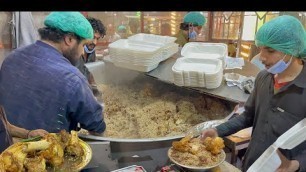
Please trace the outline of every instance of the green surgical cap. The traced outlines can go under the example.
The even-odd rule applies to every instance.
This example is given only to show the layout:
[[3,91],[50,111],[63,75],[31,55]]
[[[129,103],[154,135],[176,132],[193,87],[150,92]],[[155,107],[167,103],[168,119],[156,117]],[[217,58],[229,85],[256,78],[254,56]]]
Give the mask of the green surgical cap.
[[283,15],[275,18],[269,21],[262,26],[257,32],[255,42],[256,46],[266,46],[274,49],[281,52],[297,57],[305,57],[306,53],[306,34],[303,26],[300,21],[296,18],[292,16],[287,15]]
[[191,12],[187,13],[184,17],[184,23],[192,23],[194,25],[203,26],[206,22],[206,18],[199,12]]
[[94,35],[94,32],[92,27],[88,20],[79,12],[51,12],[45,19],[44,23],[47,27],[56,28],[61,30],[65,32],[70,32],[75,34],[79,36],[84,39],[93,39]]
[[126,27],[124,25],[120,25],[119,27],[118,25],[118,31],[126,30]]

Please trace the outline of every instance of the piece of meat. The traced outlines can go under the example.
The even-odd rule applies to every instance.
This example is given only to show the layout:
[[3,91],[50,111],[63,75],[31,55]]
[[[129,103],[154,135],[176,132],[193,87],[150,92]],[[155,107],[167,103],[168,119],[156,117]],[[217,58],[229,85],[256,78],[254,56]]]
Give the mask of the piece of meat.
[[31,142],[25,142],[27,143],[22,142],[16,143],[13,147],[6,150],[1,154],[0,160],[2,164],[4,171],[9,172],[23,172],[24,170],[24,163],[26,159],[28,153],[31,152],[38,150],[42,150],[46,149],[51,145],[45,140],[41,140],[43,141]]
[[51,144],[48,149],[42,151],[38,154],[45,158],[47,162],[51,164],[53,166],[60,166],[64,161],[64,150],[60,141],[60,137],[59,139],[55,134],[49,134],[45,136],[45,140],[46,140]]
[[223,148],[225,147],[223,139],[219,137],[214,138],[208,137],[204,140],[203,144],[206,146],[206,150],[210,151],[211,153],[215,155],[220,153]]
[[77,156],[75,157],[80,157],[84,155],[84,151],[82,147],[79,142],[79,139],[77,134],[78,134],[77,132],[72,130],[71,133],[71,137],[65,150],[65,153],[66,151],[68,155]]
[[24,165],[26,170],[28,171],[26,172],[47,172],[46,167],[46,163],[45,159],[41,156],[36,156],[32,158],[26,158]]
[[68,145],[69,141],[71,138],[70,134],[65,130],[61,130],[59,134],[60,140],[63,145],[64,148]]

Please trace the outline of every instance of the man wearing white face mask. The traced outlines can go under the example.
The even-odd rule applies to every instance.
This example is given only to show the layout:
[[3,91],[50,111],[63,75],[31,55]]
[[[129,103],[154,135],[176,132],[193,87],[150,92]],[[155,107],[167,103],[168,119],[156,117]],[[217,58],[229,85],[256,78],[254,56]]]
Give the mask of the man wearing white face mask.
[[93,62],[97,61],[96,60],[95,48],[97,43],[100,38],[103,38],[106,33],[106,29],[102,22],[98,19],[93,18],[91,17],[87,17],[87,19],[91,25],[94,31],[94,36],[93,41],[89,43],[84,46],[84,52],[79,60],[76,65],[76,66],[87,79],[90,85],[95,96],[101,95],[100,94],[97,88],[94,78],[92,74],[85,65],[85,63]]
[[[246,171],[261,155],[267,148],[275,142],[277,138],[306,117],[306,67],[304,58],[306,57],[306,34],[303,26],[297,18],[285,15],[277,17],[266,23],[258,30],[255,41],[256,46],[260,48],[260,59],[265,66],[266,70],[262,70],[257,76],[255,82],[255,87],[244,106],[245,110],[242,114],[214,128],[202,131],[202,138],[218,136],[223,137],[234,133],[244,128],[253,127],[252,138],[242,163],[242,171]],[[278,154],[281,160],[281,164],[276,171],[279,172],[285,172],[306,171],[306,140],[298,146],[290,150],[279,149]]]
[[184,17],[184,19],[183,23],[180,24],[180,29],[178,33],[174,36],[177,38],[176,43],[177,43],[182,47],[187,43],[190,41],[196,40],[197,35],[199,34],[202,28],[202,27],[206,22],[206,18],[199,12],[189,12]]

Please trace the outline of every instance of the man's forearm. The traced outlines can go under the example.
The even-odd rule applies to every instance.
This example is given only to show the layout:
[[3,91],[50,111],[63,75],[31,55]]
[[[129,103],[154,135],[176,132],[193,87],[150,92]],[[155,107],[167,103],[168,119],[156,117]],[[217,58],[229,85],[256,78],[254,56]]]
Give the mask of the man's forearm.
[[298,161],[299,169],[298,171],[301,172],[305,172],[306,170],[306,150],[302,150],[301,152],[302,153],[297,156],[292,158],[295,160]]
[[221,137],[227,136],[237,132],[238,131],[245,128],[250,127],[250,125],[248,125],[247,118],[246,120],[245,114],[241,114],[243,115],[240,115],[216,127],[218,134]]
[[92,74],[93,73],[89,73],[89,76],[88,81],[90,85],[96,85],[94,78]]
[[9,123],[8,124],[8,128],[10,132],[13,137],[23,138],[27,138],[27,136],[30,130],[26,130],[26,129],[15,126]]

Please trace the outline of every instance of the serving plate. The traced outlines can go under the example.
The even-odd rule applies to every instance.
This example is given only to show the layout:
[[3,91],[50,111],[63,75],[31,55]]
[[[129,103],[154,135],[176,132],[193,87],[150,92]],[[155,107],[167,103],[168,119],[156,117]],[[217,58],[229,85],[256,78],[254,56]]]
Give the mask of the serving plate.
[[225,150],[221,150],[222,158],[219,162],[212,166],[202,167],[194,166],[190,166],[182,164],[173,159],[171,155],[173,150],[173,147],[171,147],[168,151],[168,156],[170,160],[174,163],[179,166],[187,169],[194,172],[202,172],[210,170],[218,166],[224,162],[226,157],[226,155],[224,151]]
[[[73,171],[80,171],[91,161],[92,157],[92,151],[91,147],[87,143],[80,139],[79,138],[79,142],[84,151],[84,154],[81,159],[79,163],[73,163],[66,158],[68,157],[64,157],[64,163],[59,167],[47,167],[46,169],[48,172],[58,171],[68,172]],[[38,138],[40,137],[36,137],[28,139],[15,143],[7,148],[8,149],[4,150],[0,156],[5,152],[6,152],[23,143],[21,142],[37,141],[42,140]],[[57,134],[55,133],[50,133],[53,134]]]

